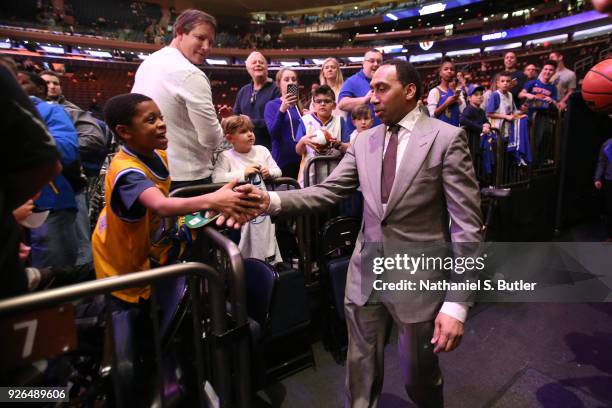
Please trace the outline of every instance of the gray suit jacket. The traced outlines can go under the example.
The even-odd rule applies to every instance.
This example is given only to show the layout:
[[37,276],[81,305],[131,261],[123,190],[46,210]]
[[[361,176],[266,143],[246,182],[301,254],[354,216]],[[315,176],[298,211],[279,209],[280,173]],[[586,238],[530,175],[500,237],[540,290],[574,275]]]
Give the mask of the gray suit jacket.
[[[461,129],[421,114],[413,130],[403,157],[400,163],[385,211],[381,203],[381,181],[383,150],[386,126],[380,125],[359,135],[335,170],[320,184],[301,190],[279,192],[282,212],[299,213],[322,210],[339,202],[361,186],[364,202],[362,227],[350,263],[345,294],[349,300],[359,305],[365,304],[370,296],[374,275],[371,270],[361,270],[361,260],[364,243],[380,243],[367,249],[385,252],[385,243],[430,242],[481,242],[481,227],[480,194],[468,148],[465,132]],[[396,312],[405,324],[433,319],[444,299],[444,293],[439,293],[432,303],[431,296],[396,307]]]

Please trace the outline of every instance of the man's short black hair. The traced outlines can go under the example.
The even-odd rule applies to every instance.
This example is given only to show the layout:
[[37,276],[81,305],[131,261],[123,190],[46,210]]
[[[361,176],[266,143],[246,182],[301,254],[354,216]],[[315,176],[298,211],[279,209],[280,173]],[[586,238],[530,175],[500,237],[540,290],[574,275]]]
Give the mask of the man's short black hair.
[[318,95],[322,95],[330,97],[334,102],[336,97],[335,93],[332,88],[327,85],[322,85],[316,89],[313,93],[313,98],[317,96]]
[[399,80],[402,86],[406,86],[410,84],[414,84],[416,88],[415,99],[420,100],[422,92],[421,86],[421,81],[420,76],[418,72],[411,63],[400,60],[395,59],[386,61],[381,65],[391,65],[395,67],[398,80]]
[[105,121],[110,128],[111,129],[116,132],[116,125],[130,125],[135,114],[137,105],[144,102],[153,100],[148,96],[136,93],[130,93],[128,94],[123,94],[112,97],[106,103],[104,109],[104,115]]
[[558,66],[557,62],[552,60],[546,60],[543,64],[543,66],[547,65],[551,65],[552,66],[556,69]]
[[43,94],[43,99],[46,98],[47,94],[47,85],[45,81],[37,74],[33,72],[27,71],[22,71],[24,70],[20,71],[19,70],[19,74],[26,75],[29,79],[36,87],[40,88]]

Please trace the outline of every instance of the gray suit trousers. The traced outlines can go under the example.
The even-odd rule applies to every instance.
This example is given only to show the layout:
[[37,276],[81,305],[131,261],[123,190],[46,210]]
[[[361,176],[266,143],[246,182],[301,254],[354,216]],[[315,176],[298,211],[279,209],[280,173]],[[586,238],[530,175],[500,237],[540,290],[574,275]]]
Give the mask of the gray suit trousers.
[[376,407],[382,390],[384,374],[384,357],[385,337],[388,327],[394,320],[398,327],[398,351],[402,376],[407,393],[415,404],[420,407],[443,407],[442,384],[442,377],[438,362],[438,357],[433,352],[433,346],[430,342],[433,334],[434,322],[430,321],[407,324],[401,323],[392,304],[386,302],[378,303],[370,303],[360,306],[345,298],[345,310],[349,336],[346,385],[347,391],[346,408],[365,408]]

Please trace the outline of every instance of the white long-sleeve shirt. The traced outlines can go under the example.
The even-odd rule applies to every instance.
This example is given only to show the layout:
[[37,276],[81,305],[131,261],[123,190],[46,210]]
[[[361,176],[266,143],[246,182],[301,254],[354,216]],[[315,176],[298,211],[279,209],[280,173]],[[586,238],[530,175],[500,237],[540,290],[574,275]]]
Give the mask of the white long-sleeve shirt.
[[236,178],[239,182],[246,181],[244,174],[245,169],[250,166],[260,166],[269,168],[270,178],[277,178],[281,176],[282,172],[266,147],[259,145],[254,145],[249,153],[239,153],[232,149],[224,151],[219,155],[213,171],[212,177],[213,183],[228,182]]
[[[217,159],[212,176],[213,182],[227,182],[232,180],[245,181],[244,171],[247,167],[256,165],[268,167],[271,178],[279,178],[282,174],[281,170],[273,159],[267,148],[260,145],[254,145],[249,153],[239,153],[232,149],[222,152]],[[263,214],[242,226],[239,248],[244,258],[255,258],[274,263],[283,261],[275,235],[275,227],[272,223],[268,214]],[[258,187],[265,190],[265,184],[261,183]]]
[[168,159],[171,178],[175,181],[191,181],[210,177],[212,169],[212,154],[223,138],[223,132],[214,107],[209,80],[203,72],[184,57],[178,49],[171,47],[165,47],[150,55],[140,66],[136,73],[132,92],[143,94],[152,98],[159,107],[167,126],[168,150]]

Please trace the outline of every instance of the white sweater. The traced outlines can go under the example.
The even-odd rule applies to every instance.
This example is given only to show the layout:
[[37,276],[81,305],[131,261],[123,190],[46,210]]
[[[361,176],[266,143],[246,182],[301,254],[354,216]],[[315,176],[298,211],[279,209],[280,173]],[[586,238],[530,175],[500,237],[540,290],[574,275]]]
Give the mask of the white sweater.
[[257,165],[268,168],[270,173],[270,178],[277,178],[281,176],[282,172],[266,147],[259,145],[254,145],[250,152],[246,153],[239,153],[232,149],[224,151],[219,155],[212,174],[212,179],[213,183],[226,182],[236,179],[240,182],[245,181],[244,171],[247,167]]
[[209,80],[202,71],[186,59],[177,48],[165,47],[150,55],[140,66],[136,73],[132,92],[143,94],[152,98],[159,107],[167,126],[168,147],[167,151],[171,178],[175,181],[189,181],[202,179],[210,176],[212,168],[212,153],[224,137],[213,102]]

